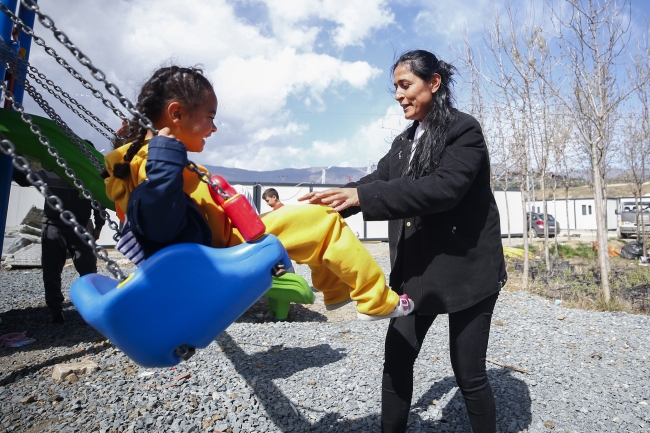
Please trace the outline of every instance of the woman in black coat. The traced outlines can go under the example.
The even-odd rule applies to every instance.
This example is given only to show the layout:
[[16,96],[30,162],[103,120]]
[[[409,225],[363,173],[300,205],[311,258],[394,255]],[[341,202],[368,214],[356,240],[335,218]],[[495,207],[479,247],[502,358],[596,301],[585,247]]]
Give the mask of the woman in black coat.
[[404,53],[392,67],[396,99],[404,109],[405,117],[414,122],[395,139],[390,150],[379,162],[376,171],[349,185],[305,196],[310,202],[330,205],[346,217],[361,211],[365,220],[389,220],[389,241],[391,261],[390,286],[399,293],[406,293],[415,303],[415,312],[408,316],[392,319],[387,332],[382,387],[382,432],[405,432],[413,389],[413,366],[428,330],[438,314],[449,314],[450,357],[457,383],[464,397],[469,418],[474,432],[493,432],[497,429],[494,398],[487,376],[485,364],[491,318],[499,292],[506,280],[498,209],[490,187],[489,156],[480,125],[474,118],[453,108],[451,89],[454,68],[426,51],[418,50]]

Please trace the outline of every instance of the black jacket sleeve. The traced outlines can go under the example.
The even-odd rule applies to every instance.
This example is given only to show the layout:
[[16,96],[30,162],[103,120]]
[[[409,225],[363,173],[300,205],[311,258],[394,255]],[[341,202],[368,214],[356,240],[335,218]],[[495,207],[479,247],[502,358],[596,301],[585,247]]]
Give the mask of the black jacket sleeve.
[[391,220],[442,212],[451,209],[459,203],[471,186],[480,168],[488,157],[486,145],[479,123],[468,115],[466,120],[450,131],[447,136],[447,146],[438,169],[432,174],[416,180],[400,177],[387,181],[383,179],[358,185],[357,188],[362,211],[366,220]]
[[[389,178],[389,167],[388,163],[389,157],[389,152],[378,162],[376,170],[355,182],[351,182],[343,186],[343,188],[357,188],[357,192],[359,186],[371,183],[377,181],[387,181]],[[363,208],[356,206],[355,207],[351,207],[340,212],[341,216],[345,218],[359,213]]]

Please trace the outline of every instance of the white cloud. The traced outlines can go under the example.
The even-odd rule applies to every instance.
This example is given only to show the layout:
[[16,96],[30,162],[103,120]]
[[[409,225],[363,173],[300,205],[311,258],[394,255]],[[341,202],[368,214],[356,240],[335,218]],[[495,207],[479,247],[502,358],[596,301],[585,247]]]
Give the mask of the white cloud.
[[438,2],[422,1],[420,5],[422,9],[417,15],[414,22],[415,28],[419,34],[428,35],[441,35],[448,39],[457,40],[461,40],[466,27],[470,33],[478,34],[482,33],[484,26],[486,14],[489,12],[490,0],[475,0],[471,2]]
[[[245,58],[233,56],[224,59],[211,74],[222,107],[221,114],[232,118],[251,119],[251,109],[273,113],[282,110],[291,95],[305,94],[312,101],[321,101],[322,94],[331,87],[346,84],[358,89],[362,88],[372,79],[379,75],[381,71],[364,62],[345,62],[327,55],[310,53],[298,53],[294,48],[286,48],[272,55]],[[259,127],[256,123],[252,127]]]
[[[310,160],[317,160],[319,166],[335,165],[339,166],[366,167],[368,158],[374,165],[388,152],[395,136],[402,132],[410,122],[404,119],[402,109],[395,103],[387,108],[384,116],[360,127],[358,131],[349,138],[343,139],[333,142],[329,142],[322,140],[313,141],[308,148],[292,156],[293,166],[306,166]],[[272,168],[283,167],[279,165]]]
[[394,22],[394,17],[385,0],[262,0],[267,6],[274,25],[274,29],[281,38],[286,41],[285,28],[293,29],[297,26],[304,25],[311,20],[326,20],[336,24],[332,38],[337,47],[342,48],[354,45],[363,45],[363,41],[375,30],[388,26]]

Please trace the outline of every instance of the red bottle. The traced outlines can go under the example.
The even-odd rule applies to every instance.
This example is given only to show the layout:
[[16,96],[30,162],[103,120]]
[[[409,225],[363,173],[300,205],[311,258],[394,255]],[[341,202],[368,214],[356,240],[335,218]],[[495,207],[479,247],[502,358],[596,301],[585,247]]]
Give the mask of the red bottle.
[[222,207],[233,225],[237,228],[247,242],[256,240],[265,234],[266,229],[264,224],[245,196],[238,193],[224,178],[219,175],[212,175],[211,181],[219,185],[229,197],[227,199],[223,197],[211,187],[209,188],[212,199]]

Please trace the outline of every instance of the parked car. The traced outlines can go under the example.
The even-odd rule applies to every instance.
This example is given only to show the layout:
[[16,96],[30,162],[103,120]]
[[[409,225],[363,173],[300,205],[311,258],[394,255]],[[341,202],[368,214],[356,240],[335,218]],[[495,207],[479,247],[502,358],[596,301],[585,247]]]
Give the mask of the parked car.
[[[542,213],[529,212],[527,215],[526,231],[533,230],[529,232],[529,236],[534,237],[543,237],[545,225],[543,215]],[[559,222],[550,214],[547,214],[547,228],[549,237],[553,237],[560,234],[561,231]],[[531,222],[531,217],[532,219],[532,225]]]
[[645,231],[650,233],[650,202],[645,201],[640,203],[640,208],[634,201],[628,201],[621,203],[620,208],[616,210],[616,214],[619,215],[618,221],[617,234],[619,238],[628,238],[631,236],[637,236],[637,222],[645,225]]

